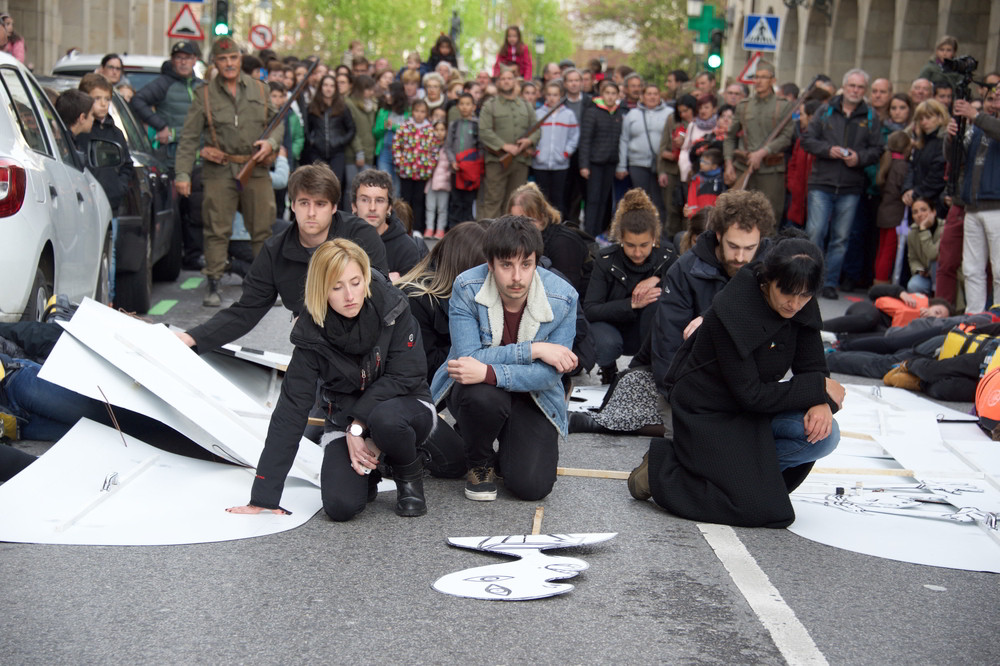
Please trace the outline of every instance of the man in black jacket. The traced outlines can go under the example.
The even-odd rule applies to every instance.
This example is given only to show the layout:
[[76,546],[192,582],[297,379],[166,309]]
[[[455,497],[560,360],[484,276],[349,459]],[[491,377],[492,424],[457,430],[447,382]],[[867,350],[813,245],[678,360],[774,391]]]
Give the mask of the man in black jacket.
[[392,214],[393,190],[391,177],[387,173],[373,169],[366,169],[355,177],[351,197],[353,212],[371,225],[377,232],[385,246],[390,280],[394,282],[414,267],[422,257],[418,243],[423,245],[423,240],[412,238],[401,221]]
[[280,295],[283,305],[297,317],[303,309],[305,280],[309,261],[315,248],[332,238],[345,238],[358,244],[366,251],[374,268],[387,274],[385,249],[375,230],[362,219],[336,211],[341,192],[339,182],[325,163],[299,167],[289,179],[288,190],[292,209],[296,215],[296,221],[284,231],[269,239],[253,263],[243,283],[243,291],[239,301],[188,332],[178,334],[181,340],[201,353],[205,353],[245,335],[265,316]]
[[[165,150],[166,161],[172,178],[178,139],[195,92],[202,83],[194,72],[194,67],[201,54],[200,48],[192,41],[183,41],[175,44],[171,50],[171,58],[163,63],[160,75],[136,92],[129,105],[141,121],[155,130],[154,140]],[[201,208],[203,190],[201,186],[201,167],[199,161],[192,174],[192,196],[179,199],[185,268],[200,269],[199,260],[202,253],[202,231]]]
[[864,97],[868,87],[869,75],[862,70],[853,68],[844,75],[843,94],[833,97],[813,115],[801,140],[802,149],[816,156],[808,181],[808,210],[806,231],[813,242],[826,252],[825,262],[826,278],[819,295],[825,298],[838,299],[837,288],[851,230],[860,197],[868,182],[864,171],[865,167],[878,161],[882,152],[880,124],[876,111],[865,104]]
[[660,299],[657,303],[651,338],[651,364],[657,388],[666,396],[665,377],[675,354],[683,342],[702,323],[702,315],[711,305],[714,298],[737,272],[756,257],[766,245],[775,225],[773,210],[767,197],[759,191],[733,190],[719,196],[709,218],[709,229],[700,235],[692,249],[681,256],[667,272]]

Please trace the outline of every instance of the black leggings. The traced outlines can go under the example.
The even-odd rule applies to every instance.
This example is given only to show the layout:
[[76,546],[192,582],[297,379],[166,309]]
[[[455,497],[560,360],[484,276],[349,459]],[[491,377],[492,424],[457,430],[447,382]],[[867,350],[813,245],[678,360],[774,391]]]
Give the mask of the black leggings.
[[[386,464],[406,465],[413,462],[418,456],[418,446],[423,444],[432,430],[436,417],[431,408],[412,397],[397,397],[380,403],[370,414],[368,426],[376,446],[384,453]],[[337,521],[346,521],[363,511],[367,504],[368,475],[359,475],[352,467],[346,437],[340,437],[326,444],[321,471],[321,493],[324,509],[331,519]]]
[[[469,468],[496,464],[507,489],[519,499],[532,501],[547,497],[555,483],[558,460],[558,431],[538,407],[529,393],[509,392],[497,387],[485,384],[465,385],[454,383],[447,397],[448,408],[457,421],[457,428],[465,444],[466,461]],[[494,454],[493,443],[499,439],[499,451]]]
[[426,226],[426,217],[425,213],[426,203],[426,195],[424,191],[427,180],[420,180],[400,178],[400,198],[407,202],[410,206],[413,212],[412,231],[423,234]]
[[889,326],[890,318],[879,310],[869,301],[860,301],[850,305],[847,309],[845,315],[823,321],[823,330],[835,333],[849,333],[853,334],[882,332]]

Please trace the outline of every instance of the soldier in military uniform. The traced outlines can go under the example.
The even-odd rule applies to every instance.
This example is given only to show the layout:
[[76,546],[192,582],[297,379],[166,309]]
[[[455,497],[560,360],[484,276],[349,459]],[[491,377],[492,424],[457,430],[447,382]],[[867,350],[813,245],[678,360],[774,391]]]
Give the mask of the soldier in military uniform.
[[[202,141],[204,196],[203,206],[205,266],[203,272],[209,281],[203,305],[213,307],[222,305],[217,286],[225,268],[235,212],[239,209],[250,234],[253,253],[255,257],[269,236],[276,214],[275,200],[267,168],[282,143],[283,128],[280,123],[266,140],[258,140],[269,121],[278,112],[271,102],[268,86],[241,72],[242,56],[235,42],[224,36],[213,44],[212,57],[219,74],[195,95],[183,126],[176,156],[176,187],[180,195],[189,196],[191,192],[191,175],[199,145]],[[246,187],[241,190],[236,177],[243,165],[252,158],[257,163]]]
[[725,164],[725,181],[730,187],[740,179],[748,168],[752,170],[745,189],[761,191],[768,199],[775,213],[775,219],[780,220],[783,212],[785,193],[785,162],[784,153],[793,140],[793,124],[789,121],[775,138],[765,145],[765,141],[791,106],[788,101],[778,98],[773,89],[775,70],[771,63],[761,62],[756,67],[754,96],[740,102],[736,109],[730,129],[723,145]]
[[[500,216],[509,197],[515,190],[526,182],[532,155],[528,149],[539,141],[541,132],[537,130],[529,137],[522,137],[536,122],[535,112],[523,99],[514,93],[514,69],[503,68],[496,81],[498,94],[483,104],[479,121],[479,137],[486,149],[483,206],[477,217],[481,219],[492,219]],[[510,166],[505,169],[499,159],[507,153],[514,156]]]

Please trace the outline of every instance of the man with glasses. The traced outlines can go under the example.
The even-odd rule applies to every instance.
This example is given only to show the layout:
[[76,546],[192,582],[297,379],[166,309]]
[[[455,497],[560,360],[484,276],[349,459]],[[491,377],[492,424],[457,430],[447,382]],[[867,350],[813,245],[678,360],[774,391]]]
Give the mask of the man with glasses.
[[783,212],[785,193],[784,173],[785,169],[785,152],[793,140],[794,124],[787,122],[779,134],[768,143],[767,138],[789,110],[790,104],[786,100],[778,98],[773,89],[775,73],[773,64],[763,61],[758,64],[754,79],[755,96],[740,102],[737,107],[730,128],[723,145],[726,184],[731,186],[740,180],[749,168],[751,172],[745,189],[761,191],[770,202],[776,219],[780,220]]
[[[395,282],[404,274],[414,267],[426,252],[426,246],[422,239],[415,239],[409,235],[403,223],[392,213],[393,191],[391,176],[385,172],[373,169],[365,169],[354,178],[351,200],[353,213],[364,220],[377,231],[385,247],[390,279]],[[425,252],[420,252],[422,246]]]

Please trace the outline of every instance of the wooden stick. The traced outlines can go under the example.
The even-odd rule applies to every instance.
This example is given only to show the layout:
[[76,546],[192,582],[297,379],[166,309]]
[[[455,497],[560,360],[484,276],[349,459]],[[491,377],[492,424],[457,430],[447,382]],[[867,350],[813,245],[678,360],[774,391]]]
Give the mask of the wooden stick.
[[557,467],[557,475],[597,478],[618,479],[627,479],[630,473],[622,471],[575,468]]
[[323,426],[325,422],[325,419],[317,417],[308,417],[308,425],[313,426]]
[[863,433],[845,431],[841,431],[841,437],[844,438],[844,437],[854,439],[869,441],[875,441],[874,437],[870,435]]
[[532,525],[532,530],[531,534],[536,535],[540,534],[541,529],[541,525],[544,514],[544,506],[538,506],[535,512]]

